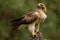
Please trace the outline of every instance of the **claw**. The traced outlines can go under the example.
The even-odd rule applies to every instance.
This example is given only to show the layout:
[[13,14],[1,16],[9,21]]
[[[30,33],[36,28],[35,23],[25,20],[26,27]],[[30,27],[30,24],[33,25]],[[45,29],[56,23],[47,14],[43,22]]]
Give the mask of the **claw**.
[[36,36],[36,32],[33,32],[32,35],[34,38]]

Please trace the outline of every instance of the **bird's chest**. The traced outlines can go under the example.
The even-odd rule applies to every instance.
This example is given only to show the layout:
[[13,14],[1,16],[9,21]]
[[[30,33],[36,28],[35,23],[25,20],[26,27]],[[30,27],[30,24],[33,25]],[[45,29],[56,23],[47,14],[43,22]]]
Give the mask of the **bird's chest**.
[[47,16],[44,12],[40,10],[40,18],[41,20],[45,20],[47,17]]
[[40,10],[40,11],[35,12],[36,15],[38,15],[38,19],[36,21],[36,25],[43,22],[47,17],[47,16],[44,12]]

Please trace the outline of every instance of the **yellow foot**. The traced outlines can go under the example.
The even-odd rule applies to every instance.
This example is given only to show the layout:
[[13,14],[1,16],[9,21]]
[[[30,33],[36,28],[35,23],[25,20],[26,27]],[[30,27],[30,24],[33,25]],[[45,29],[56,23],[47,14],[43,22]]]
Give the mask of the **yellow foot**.
[[32,35],[34,38],[36,35],[36,33],[34,31]]

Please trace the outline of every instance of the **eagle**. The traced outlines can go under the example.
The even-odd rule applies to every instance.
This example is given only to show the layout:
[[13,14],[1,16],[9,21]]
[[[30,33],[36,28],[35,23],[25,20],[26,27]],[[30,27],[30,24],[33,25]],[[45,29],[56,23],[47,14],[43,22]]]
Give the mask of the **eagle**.
[[41,3],[38,3],[36,9],[33,11],[29,12],[25,15],[24,15],[19,18],[14,19],[10,22],[12,23],[14,27],[13,26],[12,31],[18,31],[21,27],[25,27],[22,25],[27,25],[28,27],[29,32],[30,31],[33,36],[36,35],[37,32],[39,32],[39,25],[44,22],[47,17],[46,12],[47,9],[45,4]]

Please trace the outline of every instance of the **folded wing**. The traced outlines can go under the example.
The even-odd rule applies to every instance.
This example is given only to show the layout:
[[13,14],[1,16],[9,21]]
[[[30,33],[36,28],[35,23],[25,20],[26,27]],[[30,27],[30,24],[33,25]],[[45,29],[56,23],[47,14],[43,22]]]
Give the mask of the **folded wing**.
[[18,29],[20,26],[20,25],[25,24],[30,24],[34,22],[38,19],[38,16],[37,15],[32,13],[28,13],[28,14],[17,19],[15,19],[11,21],[13,26],[14,26],[12,30],[14,31]]

